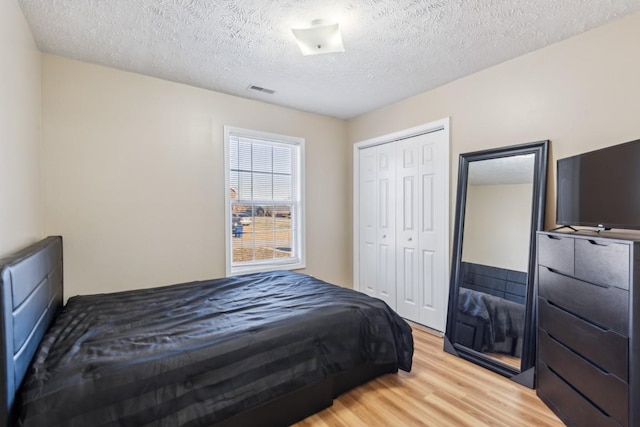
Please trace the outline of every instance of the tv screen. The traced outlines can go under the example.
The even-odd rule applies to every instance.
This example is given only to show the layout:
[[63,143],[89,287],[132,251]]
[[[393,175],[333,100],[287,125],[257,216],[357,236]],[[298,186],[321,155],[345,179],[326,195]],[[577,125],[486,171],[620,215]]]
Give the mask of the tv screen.
[[640,229],[640,140],[637,140],[558,160],[557,165],[557,224],[562,225],[591,226],[605,229],[612,228]]

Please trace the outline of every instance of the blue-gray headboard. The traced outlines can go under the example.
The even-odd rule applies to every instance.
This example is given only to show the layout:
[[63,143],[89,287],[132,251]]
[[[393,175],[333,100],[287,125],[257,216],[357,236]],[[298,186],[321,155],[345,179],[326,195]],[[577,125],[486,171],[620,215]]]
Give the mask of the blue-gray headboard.
[[63,282],[62,237],[52,235],[6,258],[0,260],[0,354],[0,378],[2,386],[0,393],[0,426],[11,426],[15,422],[16,412],[16,398],[17,392],[41,340],[63,304]]
[[461,267],[463,282],[462,287],[500,297],[504,299],[525,305],[527,293],[527,273],[523,272],[485,265],[466,262],[462,262]]

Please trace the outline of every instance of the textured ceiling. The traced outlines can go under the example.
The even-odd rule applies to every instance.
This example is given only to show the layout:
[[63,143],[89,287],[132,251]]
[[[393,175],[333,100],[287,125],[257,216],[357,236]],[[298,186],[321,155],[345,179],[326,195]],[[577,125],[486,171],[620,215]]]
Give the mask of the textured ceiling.
[[523,184],[530,183],[533,181],[535,162],[535,158],[533,154],[527,154],[474,161],[470,162],[468,168],[468,185],[494,185]]
[[[348,119],[425,91],[640,10],[639,0],[319,0],[18,0],[40,49],[45,52],[183,83],[212,90],[339,118]],[[340,22],[346,52],[314,56],[302,56],[292,36],[291,27],[304,27],[317,18]],[[272,94],[249,90],[251,84],[276,91]]]

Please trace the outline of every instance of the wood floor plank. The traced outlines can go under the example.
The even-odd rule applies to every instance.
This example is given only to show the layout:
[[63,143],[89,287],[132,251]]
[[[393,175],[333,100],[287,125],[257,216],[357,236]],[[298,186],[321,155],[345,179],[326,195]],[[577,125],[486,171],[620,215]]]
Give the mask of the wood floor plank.
[[508,379],[443,351],[443,339],[422,329],[413,327],[415,349],[412,372],[408,373],[402,372],[383,376],[335,398],[333,406],[296,424],[297,427],[405,426],[464,427],[523,427],[530,426],[559,427],[564,425],[536,396],[535,392]]

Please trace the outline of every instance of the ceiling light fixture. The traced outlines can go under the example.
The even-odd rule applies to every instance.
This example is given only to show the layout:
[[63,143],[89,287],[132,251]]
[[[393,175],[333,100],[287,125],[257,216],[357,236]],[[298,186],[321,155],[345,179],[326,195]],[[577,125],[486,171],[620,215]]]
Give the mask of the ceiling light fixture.
[[340,52],[345,51],[338,23],[332,24],[327,24],[324,20],[316,19],[311,22],[311,27],[307,28],[291,29],[304,56]]

